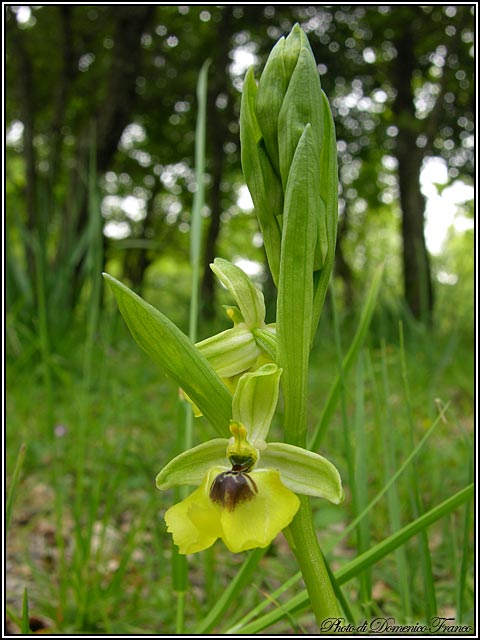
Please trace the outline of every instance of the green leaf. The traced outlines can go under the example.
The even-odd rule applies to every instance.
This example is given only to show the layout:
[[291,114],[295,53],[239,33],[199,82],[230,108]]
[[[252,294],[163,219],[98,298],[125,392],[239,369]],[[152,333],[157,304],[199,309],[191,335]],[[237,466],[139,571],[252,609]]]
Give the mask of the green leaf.
[[280,472],[282,482],[290,489],[296,493],[324,498],[336,504],[340,503],[344,497],[340,474],[334,465],[324,457],[296,446],[283,443],[269,443],[267,449],[261,452],[261,465],[276,469]]
[[226,287],[234,298],[238,306],[248,328],[251,329],[264,326],[265,312],[265,306],[263,294],[252,282],[248,276],[240,268],[225,260],[217,257],[210,266],[212,270],[221,283]]
[[258,441],[265,441],[268,433],[278,400],[279,382],[282,371],[274,364],[266,364],[255,371],[243,374],[238,383],[233,399],[232,408],[233,420],[241,423],[246,427],[248,440],[253,446]]
[[269,265],[274,282],[278,284],[279,267],[281,240],[281,234],[278,219],[283,213],[283,191],[281,182],[268,156],[256,118],[254,110],[255,97],[257,93],[257,87],[253,73],[253,68],[250,68],[246,75],[243,87],[241,104],[240,119],[241,158],[243,171],[255,208],[255,212],[259,222]]
[[312,342],[315,335],[329,283],[334,261],[338,222],[338,178],[337,155],[335,128],[328,100],[325,94],[321,91],[323,126],[323,138],[320,159],[320,197],[322,213],[319,217],[318,236],[315,261],[315,266],[318,270],[318,260],[320,259],[321,268],[315,275],[314,298],[314,305],[312,319]]
[[156,478],[156,484],[157,488],[163,490],[168,489],[174,486],[187,485],[199,485],[208,471],[213,467],[218,466],[228,466],[226,455],[226,450],[229,442],[228,439],[218,438],[201,444],[180,454],[170,461],[159,473]]
[[311,125],[307,125],[300,139],[293,161],[286,190],[279,285],[277,303],[277,342],[278,364],[284,371],[282,382],[285,399],[285,432],[287,440],[293,444],[304,445],[306,429],[306,407],[308,363],[310,348],[311,322],[313,298],[313,260],[317,229],[318,175]]
[[139,345],[185,392],[201,411],[220,435],[228,434],[229,422],[231,415],[231,395],[212,367],[191,342],[169,319],[120,282],[108,274],[103,274],[113,291],[121,313],[132,335]]

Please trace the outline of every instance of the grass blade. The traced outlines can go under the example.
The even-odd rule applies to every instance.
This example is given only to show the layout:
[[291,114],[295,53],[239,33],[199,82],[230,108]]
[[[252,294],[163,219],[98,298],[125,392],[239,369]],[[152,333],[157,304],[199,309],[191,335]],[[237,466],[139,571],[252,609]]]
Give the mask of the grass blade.
[[[423,577],[425,604],[425,620],[429,620],[437,615],[437,608],[431,557],[429,548],[427,532],[423,530],[419,537],[419,549],[420,561]],[[405,354],[403,327],[401,322],[399,326],[400,342],[400,361],[406,412],[409,431],[410,446],[413,447],[415,427],[413,417]],[[413,516],[417,517],[424,511],[417,479],[418,475],[415,460],[409,471],[410,490]]]
[[[334,574],[339,585],[344,584],[404,544],[415,535],[438,520],[447,515],[472,498],[474,494],[474,487],[472,483],[401,529],[372,548],[347,564]],[[281,619],[287,611],[291,613],[301,610],[308,606],[309,600],[307,592],[303,590],[282,606],[281,610],[272,611],[251,623],[241,627],[235,626],[235,633],[246,635],[258,633]],[[227,633],[231,633],[230,629]]]
[[16,460],[11,482],[6,502],[5,534],[6,532],[7,534],[11,520],[15,495],[24,461],[26,452],[26,444],[22,442]]
[[27,589],[25,587],[23,595],[22,609],[21,630],[21,635],[28,635],[31,633],[30,626],[29,612],[28,595]]
[[[365,405],[364,370],[363,354],[360,354],[357,365],[356,379],[355,422],[354,482],[352,486],[353,507],[355,517],[368,506],[368,449],[367,436],[365,430]],[[358,524],[356,530],[357,549],[360,554],[370,547],[369,518],[363,518]],[[369,572],[363,572],[360,578],[360,600],[366,614],[368,610],[368,604],[371,599],[372,581]]]
[[[202,234],[202,212],[205,196],[205,154],[207,97],[208,87],[207,80],[210,63],[208,59],[202,66],[197,83],[197,93],[198,109],[196,126],[195,153],[196,190],[194,196],[191,219],[190,242],[190,260],[192,272],[189,323],[189,338],[193,345],[197,339],[198,310],[199,302],[200,258]],[[176,600],[176,634],[183,634],[185,621],[185,604],[188,582],[188,562],[186,557],[179,554],[178,549],[172,542],[172,577]],[[178,429],[177,440],[178,451],[184,451],[192,448],[193,416],[191,407],[183,400],[183,429]],[[178,487],[174,494],[177,500],[185,498],[187,494],[186,487]]]
[[380,265],[374,274],[371,286],[359,320],[359,325],[347,354],[343,361],[341,370],[337,375],[333,383],[326,401],[322,414],[313,434],[309,444],[309,449],[314,451],[318,449],[336,406],[340,394],[342,377],[346,377],[364,342],[371,320],[378,296],[383,270],[383,265]]
[[422,531],[441,518],[447,515],[472,498],[474,494],[474,484],[472,483],[462,489],[446,500],[427,512],[363,554],[350,562],[339,570],[336,575],[339,584],[343,584],[357,575],[366,568],[371,566],[390,553],[404,544],[412,537]]
[[[362,521],[385,494],[404,472],[419,453],[436,428],[442,421],[448,406],[441,408],[441,411],[424,436],[385,485],[382,489],[345,529],[335,541],[335,546],[353,531]],[[235,625],[227,630],[226,633],[237,633],[249,622],[264,610],[268,605],[270,601],[264,601],[251,611]],[[301,578],[301,572],[297,572],[293,577],[272,594],[272,598],[276,599],[287,590],[298,583]],[[332,549],[327,548],[326,554]]]
[[220,597],[204,619],[198,624],[195,630],[195,634],[204,634],[209,633],[225,612],[231,606],[242,590],[248,583],[259,562],[266,553],[267,548],[262,549],[258,548],[251,552],[246,559],[227,588]]
[[[382,348],[381,368],[383,388],[384,410],[380,420],[380,432],[383,448],[384,470],[386,480],[394,474],[396,463],[396,444],[394,436],[397,432],[392,416],[389,403],[391,395],[385,343]],[[410,619],[412,610],[409,574],[409,564],[406,551],[403,547],[399,547],[395,552],[398,577],[398,582],[402,605],[402,609],[405,615],[406,619]],[[387,494],[388,511],[389,515],[391,530],[396,531],[400,530],[402,521],[401,512],[401,502],[397,484],[391,487]]]

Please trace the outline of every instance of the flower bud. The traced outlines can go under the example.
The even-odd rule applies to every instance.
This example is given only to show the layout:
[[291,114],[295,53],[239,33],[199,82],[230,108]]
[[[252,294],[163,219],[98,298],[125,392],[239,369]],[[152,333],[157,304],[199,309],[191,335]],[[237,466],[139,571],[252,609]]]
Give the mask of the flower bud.
[[336,238],[337,210],[337,188],[335,136],[329,106],[321,87],[316,63],[306,35],[297,23],[286,38],[281,38],[270,53],[257,87],[249,70],[244,84],[240,122],[241,126],[242,164],[247,184],[250,191],[262,232],[267,255],[274,282],[278,285],[287,189],[298,177],[292,174],[293,160],[301,138],[309,124],[311,141],[308,163],[317,178],[318,186],[315,194],[316,237],[314,251],[313,271],[321,271],[325,266],[329,276]]

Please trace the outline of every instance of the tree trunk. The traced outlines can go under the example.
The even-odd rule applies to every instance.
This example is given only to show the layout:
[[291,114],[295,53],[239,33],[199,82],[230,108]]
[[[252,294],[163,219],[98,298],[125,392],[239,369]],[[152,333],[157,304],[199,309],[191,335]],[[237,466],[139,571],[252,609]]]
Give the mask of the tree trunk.
[[153,232],[155,212],[155,204],[156,198],[160,191],[161,183],[157,180],[148,200],[146,212],[146,216],[143,222],[140,235],[134,239],[143,241],[143,245],[137,248],[128,250],[123,261],[123,278],[130,281],[132,288],[140,295],[142,295],[145,272],[152,262],[153,254],[148,245],[149,241],[153,236]]
[[215,314],[215,280],[209,266],[216,256],[216,245],[220,230],[221,214],[221,184],[223,175],[224,155],[223,147],[227,136],[227,113],[220,114],[216,107],[216,101],[219,94],[224,93],[228,95],[227,83],[228,79],[227,69],[229,62],[230,40],[225,34],[229,34],[232,17],[232,8],[225,6],[221,20],[218,25],[217,47],[214,57],[211,76],[212,80],[208,94],[207,109],[207,140],[211,142],[212,164],[212,186],[210,192],[210,224],[208,228],[204,253],[204,269],[201,287],[202,295],[202,315],[207,319],[212,319]]
[[352,270],[345,257],[342,244],[343,238],[347,232],[349,219],[347,204],[346,206],[343,215],[339,222],[336,241],[336,245],[334,269],[335,274],[342,280],[343,286],[343,298],[346,311],[351,314],[354,310],[355,305],[354,284],[354,279]]
[[[38,227],[37,214],[38,206],[36,156],[34,144],[36,99],[33,78],[32,64],[24,43],[25,33],[20,30],[14,17],[13,20],[14,24],[11,28],[13,49],[18,71],[16,75],[18,97],[21,110],[20,117],[24,127],[23,134],[23,152],[25,163],[25,182],[26,226],[27,230],[32,236]],[[32,242],[26,242],[25,247],[25,255],[28,275],[30,280],[33,300],[36,298],[36,259]]]
[[[107,170],[117,148],[121,136],[125,128],[130,122],[136,98],[136,79],[140,72],[142,59],[141,37],[153,17],[155,10],[155,5],[144,5],[134,6],[113,7],[112,16],[114,24],[114,44],[112,60],[105,92],[106,98],[100,105],[93,119],[79,137],[76,163],[71,175],[68,200],[64,219],[65,231],[62,235],[65,240],[64,246],[59,247],[60,262],[66,251],[71,251],[71,243],[73,239],[81,238],[87,228],[88,222],[88,181],[90,148],[94,143],[96,151],[96,170],[99,175]],[[71,294],[71,305],[77,300],[83,283],[85,253],[75,268],[75,276]]]
[[412,71],[415,67],[415,58],[412,35],[407,26],[395,43],[397,54],[394,67],[394,84],[397,94],[393,105],[398,129],[396,152],[398,163],[399,186],[402,215],[403,263],[404,275],[404,289],[405,299],[412,314],[417,320],[430,321],[432,317],[434,298],[429,257],[425,242],[424,225],[425,201],[420,189],[420,175],[425,152],[417,146],[416,139],[418,134],[412,85]]

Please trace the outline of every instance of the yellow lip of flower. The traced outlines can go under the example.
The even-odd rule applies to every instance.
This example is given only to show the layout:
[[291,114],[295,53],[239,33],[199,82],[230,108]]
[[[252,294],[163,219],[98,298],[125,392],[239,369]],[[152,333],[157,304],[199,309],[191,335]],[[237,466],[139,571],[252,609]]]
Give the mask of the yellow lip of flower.
[[299,507],[299,498],[282,484],[278,471],[263,469],[246,474],[238,472],[238,477],[242,479],[238,486],[242,487],[241,500],[237,492],[235,500],[226,502],[212,497],[212,491],[219,479],[232,472],[224,467],[213,467],[206,475],[200,487],[184,500],[168,509],[165,516],[168,531],[172,533],[174,541],[182,554],[189,554],[201,551],[211,546],[220,537],[229,550],[235,554],[252,548],[268,546],[280,531],[289,525]]

